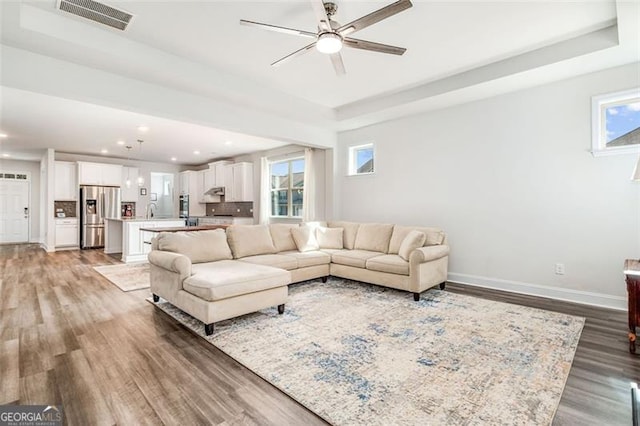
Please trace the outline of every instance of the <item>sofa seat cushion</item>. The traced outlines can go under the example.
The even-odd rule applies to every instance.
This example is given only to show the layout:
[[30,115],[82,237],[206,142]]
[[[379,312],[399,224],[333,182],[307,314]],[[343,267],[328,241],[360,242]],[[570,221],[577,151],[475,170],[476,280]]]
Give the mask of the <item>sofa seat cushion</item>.
[[403,259],[398,255],[383,255],[371,258],[366,261],[366,269],[373,271],[383,272],[404,275],[409,275],[409,262]]
[[371,258],[381,255],[383,253],[363,250],[332,250],[331,257],[333,263],[362,268],[364,269],[366,265],[366,261]]
[[216,261],[218,262],[195,264],[192,268],[192,276],[184,280],[183,285],[184,290],[207,301],[215,301],[287,285],[291,283],[291,273],[282,269],[230,260]]
[[263,255],[258,255],[245,257],[237,260],[253,264],[262,265],[289,270],[293,270],[298,268],[298,263],[297,259],[290,256],[279,254],[267,254]]
[[300,252],[296,250],[294,251],[280,252],[281,255],[291,256],[297,259],[299,269],[300,268],[319,265],[329,264],[331,260],[331,256],[329,254],[322,251],[314,251]]

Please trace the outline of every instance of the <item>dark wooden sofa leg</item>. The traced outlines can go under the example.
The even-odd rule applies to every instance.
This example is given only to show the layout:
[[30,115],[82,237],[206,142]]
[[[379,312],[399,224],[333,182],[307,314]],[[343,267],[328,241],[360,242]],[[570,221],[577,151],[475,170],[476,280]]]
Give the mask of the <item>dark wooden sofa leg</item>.
[[416,300],[416,302],[420,300],[420,293],[415,293],[414,291],[413,296],[415,302]]
[[444,290],[446,285],[446,282],[443,282],[439,284],[439,288],[442,290]]
[[279,305],[278,306],[278,312],[279,314],[283,314],[285,310],[285,304],[281,304]]
[[321,278],[322,283],[326,283],[328,279],[328,276],[325,276]]
[[210,324],[205,324],[205,334],[208,336],[213,334],[214,328],[214,324],[212,323]]
[[157,303],[158,301],[159,303],[159,296],[155,294],[152,294],[153,300],[153,302]]

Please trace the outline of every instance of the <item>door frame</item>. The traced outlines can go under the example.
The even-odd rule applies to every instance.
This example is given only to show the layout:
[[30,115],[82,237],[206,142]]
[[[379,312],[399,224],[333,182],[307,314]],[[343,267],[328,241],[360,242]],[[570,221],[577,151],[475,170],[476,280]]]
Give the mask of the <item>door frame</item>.
[[[27,224],[27,239],[25,242],[17,243],[5,243],[8,244],[25,244],[31,243],[31,225],[33,210],[32,212],[31,199],[31,191],[32,187],[31,172],[27,171],[22,171],[6,170],[0,169],[0,181],[23,182],[27,182],[27,205],[29,213]],[[23,175],[27,178],[24,179],[8,178],[4,177],[8,174],[11,175]]]

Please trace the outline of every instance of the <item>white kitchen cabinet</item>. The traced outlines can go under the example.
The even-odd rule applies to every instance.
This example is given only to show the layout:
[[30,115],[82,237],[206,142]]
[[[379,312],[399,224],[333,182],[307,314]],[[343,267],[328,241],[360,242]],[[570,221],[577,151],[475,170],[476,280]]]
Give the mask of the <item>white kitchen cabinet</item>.
[[217,186],[216,181],[216,179],[215,170],[209,169],[210,170],[205,170],[203,174],[204,178],[204,188],[205,192],[210,189]]
[[[121,202],[138,202],[138,188],[137,181],[139,174],[139,169],[134,167],[122,167],[121,188]],[[127,181],[129,181],[129,186],[127,186]]]
[[79,237],[78,218],[65,218],[63,219],[55,219],[55,244],[56,248],[62,248],[77,247],[78,245]]
[[55,161],[54,187],[55,185],[54,194],[55,201],[77,201],[79,192],[77,180],[77,165],[71,162]]
[[78,162],[78,167],[79,185],[91,185],[114,186],[120,187],[122,183],[122,172],[123,166],[119,165],[87,162]]
[[227,165],[225,171],[225,201],[230,202],[253,202],[253,164],[246,162],[240,162]]
[[179,173],[179,195],[191,195],[189,194],[190,184],[190,179],[192,175],[196,173],[197,172],[191,171],[184,171]]

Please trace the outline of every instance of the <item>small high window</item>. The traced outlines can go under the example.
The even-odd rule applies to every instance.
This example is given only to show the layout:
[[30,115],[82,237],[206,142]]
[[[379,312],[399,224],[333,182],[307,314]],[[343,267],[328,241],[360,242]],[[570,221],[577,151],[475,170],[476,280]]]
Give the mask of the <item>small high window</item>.
[[640,152],[640,87],[632,90],[592,97],[592,152],[594,156],[614,154],[636,153]]
[[349,168],[348,175],[357,175],[370,174],[374,173],[374,147],[372,143],[368,144],[355,146],[349,148]]

